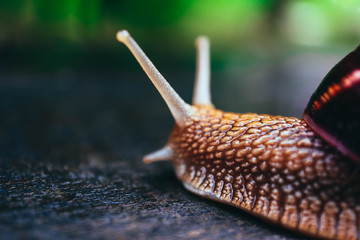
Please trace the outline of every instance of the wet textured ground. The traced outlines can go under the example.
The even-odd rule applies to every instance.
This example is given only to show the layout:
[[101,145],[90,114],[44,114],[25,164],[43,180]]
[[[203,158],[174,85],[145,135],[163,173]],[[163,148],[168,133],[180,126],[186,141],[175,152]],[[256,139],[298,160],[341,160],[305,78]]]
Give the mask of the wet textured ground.
[[[102,76],[78,75],[65,71],[56,74],[42,75],[2,75],[0,81],[0,233],[0,239],[180,239],[303,239],[303,237],[268,224],[237,209],[202,199],[186,191],[175,177],[169,162],[163,162],[146,165],[142,164],[142,156],[146,153],[153,151],[165,144],[167,136],[172,127],[173,121],[165,105],[146,78],[142,75]],[[240,111],[239,107],[248,105],[229,83],[221,82],[220,77],[212,87],[220,91],[230,90],[230,96],[224,97],[214,93],[215,103],[229,109],[229,98],[241,98],[238,102],[233,102],[234,111]],[[187,101],[191,97],[192,75],[170,76],[174,86]],[[279,109],[273,108],[275,114]]]

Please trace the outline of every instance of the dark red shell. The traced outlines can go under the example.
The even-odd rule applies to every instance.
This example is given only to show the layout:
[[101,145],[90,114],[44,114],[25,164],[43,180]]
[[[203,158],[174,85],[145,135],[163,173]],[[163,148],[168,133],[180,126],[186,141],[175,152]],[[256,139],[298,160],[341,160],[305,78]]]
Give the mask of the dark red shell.
[[350,53],[330,70],[312,96],[304,112],[304,119],[310,126],[317,133],[324,139],[344,154],[360,163],[360,45],[354,51]]

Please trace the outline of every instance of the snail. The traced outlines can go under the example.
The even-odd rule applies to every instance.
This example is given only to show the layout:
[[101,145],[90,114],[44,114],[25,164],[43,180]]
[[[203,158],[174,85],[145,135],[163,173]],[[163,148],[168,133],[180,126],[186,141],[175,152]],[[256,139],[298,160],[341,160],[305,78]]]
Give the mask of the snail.
[[197,56],[197,71],[192,105],[185,103],[159,72],[126,30],[117,32],[117,39],[128,47],[166,102],[175,120],[175,126],[165,146],[161,149],[144,157],[144,162],[149,163],[164,160],[170,160],[177,176],[187,190],[199,196],[236,207],[269,222],[311,237],[327,239],[360,239],[360,175],[359,171],[360,151],[360,47],[351,52],[329,72],[311,98],[305,110],[303,119],[252,113],[240,114],[222,111],[214,107],[211,101],[210,86],[209,45],[207,37],[201,37],[196,40]]

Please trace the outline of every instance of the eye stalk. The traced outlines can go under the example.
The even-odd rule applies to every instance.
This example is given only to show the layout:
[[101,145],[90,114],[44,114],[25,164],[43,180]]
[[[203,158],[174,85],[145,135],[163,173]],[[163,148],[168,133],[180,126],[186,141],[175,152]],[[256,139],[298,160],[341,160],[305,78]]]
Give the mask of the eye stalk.
[[210,45],[208,38],[204,36],[200,36],[196,39],[195,44],[197,52],[197,61],[196,76],[193,97],[193,105],[200,105],[213,106],[211,101],[210,80],[210,55],[209,51]]
[[175,91],[145,54],[136,42],[126,30],[121,30],[115,35],[118,41],[123,43],[127,46],[143,69],[152,82],[160,93],[163,98],[168,106],[176,122],[180,127],[184,127],[187,121],[193,117],[193,111],[190,105],[184,102],[184,101]]

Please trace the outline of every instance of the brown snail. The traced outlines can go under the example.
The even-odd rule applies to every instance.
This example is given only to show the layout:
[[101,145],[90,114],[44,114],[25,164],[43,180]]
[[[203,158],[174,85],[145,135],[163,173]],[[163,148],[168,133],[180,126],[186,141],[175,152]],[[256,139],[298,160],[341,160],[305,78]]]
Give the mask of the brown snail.
[[176,122],[174,129],[165,147],[143,158],[146,163],[163,160],[171,160],[178,178],[188,190],[198,195],[239,208],[270,222],[312,237],[330,239],[360,239],[360,176],[359,172],[360,134],[360,48],[356,49],[342,60],[330,71],[311,98],[304,114],[304,120],[292,117],[273,116],[262,114],[241,114],[224,112],[215,108],[211,102],[210,91],[208,45],[206,38],[197,39],[198,59],[198,67],[193,102],[191,106],[185,103],[171,87],[146,56],[126,30],[117,32],[117,39],[125,44],[131,51],[166,102]]

